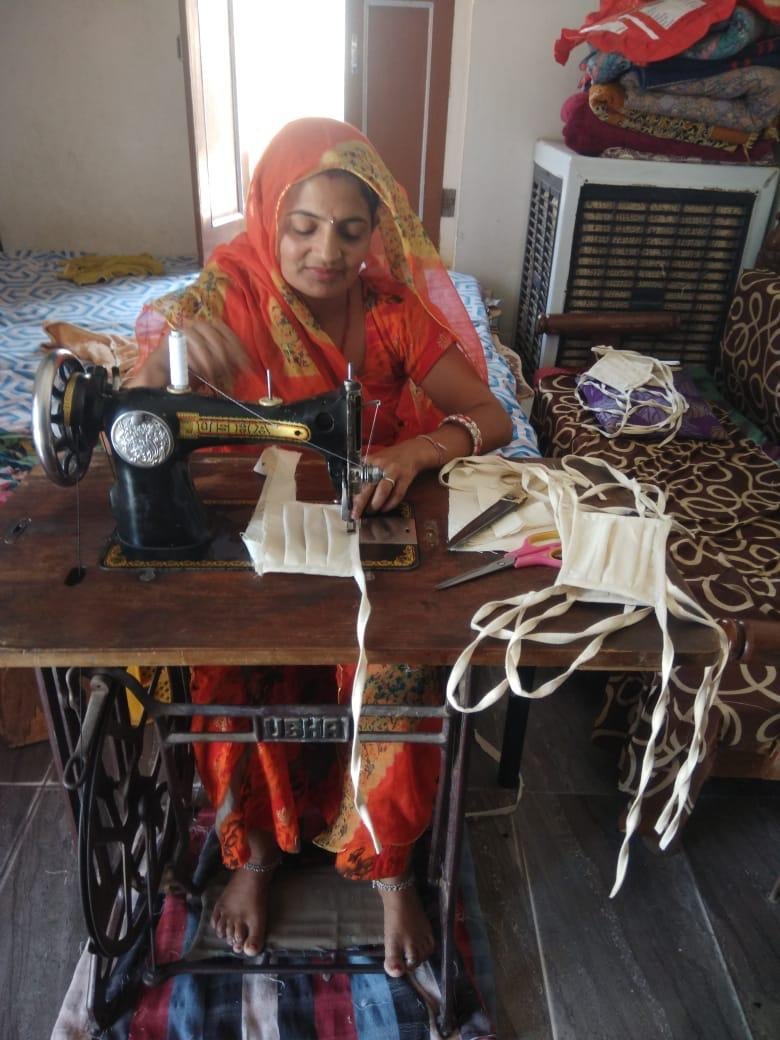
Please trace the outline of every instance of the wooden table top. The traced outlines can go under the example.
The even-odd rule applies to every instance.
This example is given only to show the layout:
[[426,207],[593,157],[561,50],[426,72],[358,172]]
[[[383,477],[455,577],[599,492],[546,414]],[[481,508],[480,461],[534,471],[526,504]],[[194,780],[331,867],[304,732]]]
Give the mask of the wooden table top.
[[[251,570],[156,570],[153,580],[135,570],[105,570],[99,565],[114,525],[107,498],[112,476],[105,456],[96,454],[78,489],[55,486],[38,466],[0,509],[0,666],[216,664],[332,664],[356,660],[356,622],[360,591],[353,580],[288,574],[257,575]],[[552,581],[554,573],[542,567],[508,571],[442,591],[434,590],[435,583],[476,566],[484,557],[474,553],[452,553],[445,550],[447,494],[431,473],[417,479],[411,490],[420,550],[420,567],[407,571],[373,571],[368,584],[372,613],[367,632],[368,655],[372,662],[451,665],[471,638],[470,619],[483,602],[539,588]],[[253,458],[216,455],[192,458],[194,481],[204,499],[257,499],[263,480],[252,472]],[[589,669],[658,670],[662,640],[652,617],[609,638]],[[704,626],[672,620],[670,627],[679,663],[706,665],[714,659],[717,641]],[[333,497],[322,462],[305,454],[299,467],[301,498],[324,501]],[[584,643],[548,646],[528,642],[523,652],[524,665],[558,667],[569,664]],[[605,614],[605,607],[576,605],[558,629],[583,628]],[[489,639],[474,656],[474,664],[503,664],[505,643]],[[65,578],[77,562],[77,493],[80,519],[80,557],[87,574],[79,584],[66,585]],[[8,533],[26,517],[31,521],[21,535],[9,539]]]

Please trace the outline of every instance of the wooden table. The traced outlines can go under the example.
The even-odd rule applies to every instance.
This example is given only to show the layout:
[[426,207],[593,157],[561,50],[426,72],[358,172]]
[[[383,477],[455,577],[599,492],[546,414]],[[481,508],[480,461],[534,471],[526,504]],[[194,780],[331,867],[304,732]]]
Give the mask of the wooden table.
[[[131,661],[152,665],[308,663],[331,664],[355,660],[358,593],[354,582],[333,578],[218,570],[156,571],[149,582],[150,572],[102,570],[98,564],[114,525],[107,500],[111,477],[106,458],[96,457],[78,488],[58,488],[37,467],[0,510],[0,596],[0,666],[124,665]],[[552,580],[552,572],[539,567],[505,572],[439,592],[434,584],[474,566],[480,557],[472,553],[450,553],[445,549],[447,494],[430,473],[415,482],[410,497],[414,507],[422,563],[413,571],[374,572],[368,588],[372,609],[367,635],[368,658],[374,662],[451,665],[471,638],[470,619],[486,599],[520,594]],[[652,617],[611,637],[586,667],[599,670],[658,670],[662,639]],[[257,499],[262,483],[248,458],[222,455],[193,460],[193,475],[204,498]],[[717,646],[712,632],[700,625],[670,619],[677,663],[704,665],[714,660]],[[525,643],[523,665],[552,667],[569,665],[583,644],[557,646]],[[328,500],[331,491],[323,465],[316,459],[301,462],[301,486],[312,488],[311,500]],[[577,605],[559,624],[562,629],[591,623],[604,614],[604,607]],[[476,651],[473,664],[502,664],[505,644],[489,640]],[[78,552],[87,574],[79,584],[67,585],[64,580],[77,563]],[[17,538],[7,533],[29,517],[29,524]]]

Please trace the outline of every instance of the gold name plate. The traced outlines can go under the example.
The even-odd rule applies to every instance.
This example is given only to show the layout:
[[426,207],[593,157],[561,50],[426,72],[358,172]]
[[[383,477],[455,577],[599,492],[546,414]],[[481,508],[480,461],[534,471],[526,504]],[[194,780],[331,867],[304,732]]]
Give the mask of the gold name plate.
[[209,416],[202,416],[197,413],[177,413],[180,436],[185,439],[246,439],[305,442],[310,440],[310,429],[303,424],[285,421],[276,421],[259,418],[240,418]]

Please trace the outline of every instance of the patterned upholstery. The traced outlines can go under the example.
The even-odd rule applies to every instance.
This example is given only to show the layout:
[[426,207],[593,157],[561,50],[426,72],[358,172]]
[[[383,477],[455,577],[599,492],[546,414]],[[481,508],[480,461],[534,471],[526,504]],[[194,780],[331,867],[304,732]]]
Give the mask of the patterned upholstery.
[[719,369],[727,395],[743,414],[753,421],[776,442],[780,442],[780,274],[767,270],[750,270],[742,273],[737,285],[725,326]]
[[[540,379],[533,416],[544,455],[595,454],[640,480],[665,487],[668,495],[668,509],[685,530],[670,536],[670,554],[696,596],[714,616],[780,620],[780,467],[753,442],[743,437],[724,409],[714,407],[728,434],[727,441],[674,441],[662,447],[656,442],[625,437],[608,440],[586,426],[590,419],[577,402],[574,375],[560,373]],[[755,661],[749,665],[727,665],[718,702],[719,712],[711,713],[705,756],[699,765],[691,788],[690,809],[705,779],[712,774],[780,777],[780,675],[775,667]],[[654,699],[654,682],[646,676],[626,674],[609,677],[604,704],[594,727],[595,739],[621,741],[620,788],[633,791],[647,738]],[[656,757],[656,765],[645,803],[643,830],[648,834],[672,783],[691,734],[692,695],[700,679],[690,668],[677,668],[672,681],[672,705]],[[780,311],[775,307],[775,323],[780,322]]]

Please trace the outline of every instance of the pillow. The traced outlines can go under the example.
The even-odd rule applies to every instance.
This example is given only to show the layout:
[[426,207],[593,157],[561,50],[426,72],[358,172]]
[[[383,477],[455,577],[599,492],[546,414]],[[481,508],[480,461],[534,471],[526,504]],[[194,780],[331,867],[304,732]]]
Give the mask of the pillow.
[[[682,418],[681,425],[675,436],[679,439],[725,440],[727,435],[705,398],[700,394],[689,374],[681,370],[673,373],[674,388],[687,400],[688,408]],[[602,391],[595,382],[578,380],[580,394],[590,408],[594,409],[593,418],[604,431],[611,434],[617,429],[620,423],[620,416],[615,413],[615,403],[613,397]],[[653,400],[659,400],[659,391],[652,389],[635,389],[631,394],[632,403],[648,401],[648,406],[636,410],[631,417],[632,424],[652,426],[662,420],[665,413],[652,405]]]

